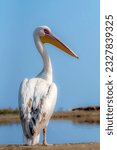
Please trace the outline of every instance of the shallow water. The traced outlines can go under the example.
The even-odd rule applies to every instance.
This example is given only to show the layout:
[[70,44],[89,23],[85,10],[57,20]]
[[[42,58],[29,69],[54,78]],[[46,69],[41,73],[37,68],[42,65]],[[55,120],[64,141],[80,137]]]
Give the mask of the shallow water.
[[[64,120],[51,120],[49,123],[47,134],[47,139],[48,143],[54,144],[71,143],[91,142],[99,142],[100,138],[99,133],[100,133],[100,129],[99,124],[83,124],[73,123],[72,121]],[[23,142],[22,129],[20,124],[6,124],[8,125],[3,124],[1,125],[0,126],[0,144],[23,144]],[[42,134],[41,132],[40,142],[42,143]]]

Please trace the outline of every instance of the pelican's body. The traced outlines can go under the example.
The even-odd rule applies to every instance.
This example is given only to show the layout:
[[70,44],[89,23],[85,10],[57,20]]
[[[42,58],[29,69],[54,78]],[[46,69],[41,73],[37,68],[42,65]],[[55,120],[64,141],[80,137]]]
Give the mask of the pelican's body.
[[41,72],[34,78],[28,80],[28,79],[23,80],[20,87],[19,96],[19,105],[20,117],[23,130],[25,144],[30,145],[34,145],[39,143],[39,139],[40,131],[43,130],[44,139],[43,142],[44,145],[47,145],[46,138],[46,129],[50,118],[54,110],[55,104],[56,104],[57,94],[57,88],[55,84],[52,79],[52,68],[51,61],[44,47],[44,43],[50,43],[61,49],[67,53],[73,56],[78,58],[76,54],[72,51],[58,39],[53,35],[50,29],[46,26],[41,26],[43,27],[38,27],[34,32],[34,40],[37,48],[42,57],[44,64],[44,66]]

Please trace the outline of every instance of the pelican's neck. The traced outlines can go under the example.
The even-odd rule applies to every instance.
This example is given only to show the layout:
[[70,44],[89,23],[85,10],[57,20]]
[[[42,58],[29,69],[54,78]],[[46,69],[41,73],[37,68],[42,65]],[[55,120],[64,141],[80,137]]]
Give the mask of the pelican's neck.
[[42,57],[44,64],[44,66],[41,72],[41,74],[40,72],[38,76],[37,74],[37,77],[41,77],[49,81],[50,82],[52,82],[52,67],[50,58],[47,53],[47,52],[44,47],[44,44],[40,41],[39,37],[35,36],[34,39],[36,46],[38,50]]

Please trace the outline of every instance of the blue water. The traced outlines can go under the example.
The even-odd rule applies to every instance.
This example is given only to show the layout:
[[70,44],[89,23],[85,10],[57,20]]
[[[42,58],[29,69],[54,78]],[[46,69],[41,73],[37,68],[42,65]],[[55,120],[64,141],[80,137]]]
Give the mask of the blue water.
[[[48,143],[52,144],[69,143],[74,143],[91,142],[99,142],[100,138],[99,133],[100,133],[100,129],[99,124],[81,124],[75,123],[75,125],[72,121],[60,120],[51,120],[48,127],[47,135],[47,139]],[[0,125],[0,144],[23,144],[23,142],[22,129],[20,124],[6,124],[8,125],[2,124],[4,125]],[[40,142],[42,143],[42,134],[41,132]]]

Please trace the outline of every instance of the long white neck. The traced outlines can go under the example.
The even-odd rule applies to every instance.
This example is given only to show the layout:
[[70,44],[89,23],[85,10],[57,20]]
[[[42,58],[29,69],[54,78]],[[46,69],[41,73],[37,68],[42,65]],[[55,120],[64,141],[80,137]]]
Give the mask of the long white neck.
[[47,52],[44,48],[44,44],[42,43],[37,35],[35,35],[34,38],[35,44],[38,50],[42,57],[44,64],[44,66],[41,72],[41,73],[38,74],[37,77],[40,77],[44,79],[50,81],[48,82],[52,82],[52,67],[50,58],[47,53]]

